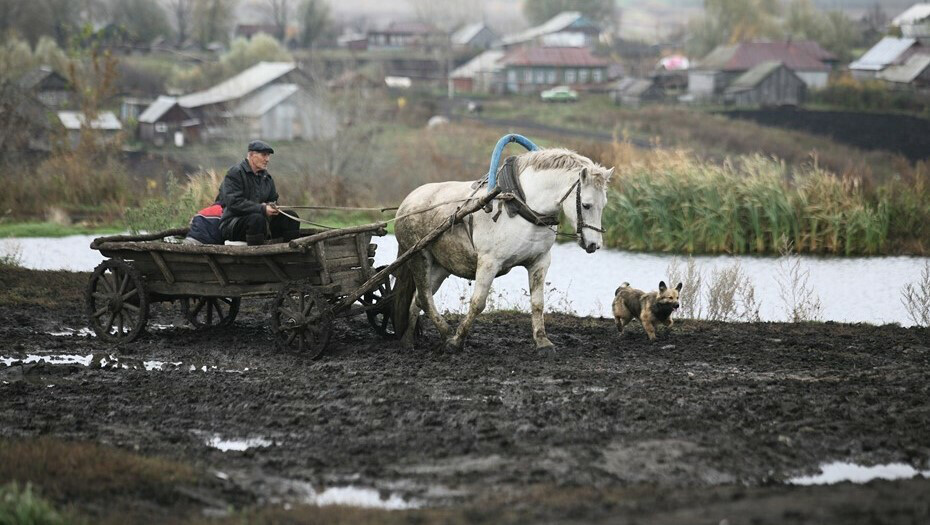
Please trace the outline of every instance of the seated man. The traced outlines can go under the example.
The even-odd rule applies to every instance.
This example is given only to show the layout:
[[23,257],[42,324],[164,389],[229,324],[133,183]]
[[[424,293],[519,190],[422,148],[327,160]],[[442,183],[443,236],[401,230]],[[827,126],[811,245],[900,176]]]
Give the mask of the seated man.
[[245,241],[249,245],[263,245],[266,239],[281,237],[286,241],[298,237],[299,223],[291,218],[281,215],[276,205],[278,194],[273,180],[266,170],[273,148],[263,141],[256,140],[249,143],[246,159],[229,169],[221,186],[221,201],[224,207],[220,227],[224,240]]

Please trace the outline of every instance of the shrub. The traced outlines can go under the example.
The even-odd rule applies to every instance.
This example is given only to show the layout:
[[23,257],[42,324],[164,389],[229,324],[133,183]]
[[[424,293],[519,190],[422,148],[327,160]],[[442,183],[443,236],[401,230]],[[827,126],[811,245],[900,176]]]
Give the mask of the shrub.
[[781,255],[777,272],[776,280],[779,286],[779,295],[783,303],[788,321],[793,322],[818,321],[822,318],[823,310],[822,304],[816,292],[809,282],[809,270],[803,267],[801,258],[794,252],[792,243],[786,238],[782,239],[780,251]]
[[902,302],[911,320],[917,325],[926,327],[930,327],[930,261],[924,263],[920,279],[915,283],[909,283],[904,286],[902,290]]
[[760,321],[759,306],[755,298],[755,290],[749,278],[743,271],[738,261],[730,266],[712,270],[706,293],[707,307],[707,319],[718,321],[735,321],[740,320],[750,322]]
[[0,525],[55,525],[68,523],[63,516],[48,502],[34,492],[31,484],[27,483],[23,488],[15,482],[0,486]]

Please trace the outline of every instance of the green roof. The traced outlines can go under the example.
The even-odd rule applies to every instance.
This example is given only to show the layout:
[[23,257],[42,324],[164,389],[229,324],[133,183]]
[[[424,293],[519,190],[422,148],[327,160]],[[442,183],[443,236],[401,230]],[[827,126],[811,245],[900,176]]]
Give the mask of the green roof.
[[726,92],[736,92],[750,90],[754,88],[766,78],[778,69],[784,65],[779,61],[768,61],[760,64],[747,71],[738,77],[727,87]]

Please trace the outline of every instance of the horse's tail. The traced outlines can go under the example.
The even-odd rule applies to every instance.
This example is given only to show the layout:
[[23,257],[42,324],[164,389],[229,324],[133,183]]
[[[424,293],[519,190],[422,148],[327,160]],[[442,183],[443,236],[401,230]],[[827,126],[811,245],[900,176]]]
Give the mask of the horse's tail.
[[402,264],[395,272],[395,280],[393,292],[394,297],[393,312],[393,317],[395,332],[398,337],[402,337],[408,328],[410,313],[410,308],[413,300],[416,287],[414,281],[412,272],[408,264]]

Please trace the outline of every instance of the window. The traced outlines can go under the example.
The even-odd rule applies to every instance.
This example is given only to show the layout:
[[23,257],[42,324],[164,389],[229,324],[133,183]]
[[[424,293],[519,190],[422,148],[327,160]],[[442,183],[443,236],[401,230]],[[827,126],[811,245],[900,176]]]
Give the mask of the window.
[[168,127],[166,123],[162,122],[156,122],[154,128],[156,132],[161,133],[165,133],[168,131]]
[[516,83],[517,81],[517,71],[512,69],[507,71],[507,78],[509,83]]
[[579,83],[587,83],[588,81],[588,76],[589,70],[587,69],[579,69],[578,77]]
[[574,84],[576,81],[576,69],[566,69],[564,76],[566,84]]
[[546,72],[546,82],[549,84],[555,84],[557,80],[557,73],[555,69],[551,69]]
[[594,69],[592,72],[592,79],[594,83],[599,83],[603,81],[603,71],[600,69]]
[[535,81],[537,84],[541,84],[545,83],[545,70],[539,69],[538,68],[535,72]]
[[533,74],[532,69],[528,68],[524,70],[524,81],[527,85],[533,82]]

